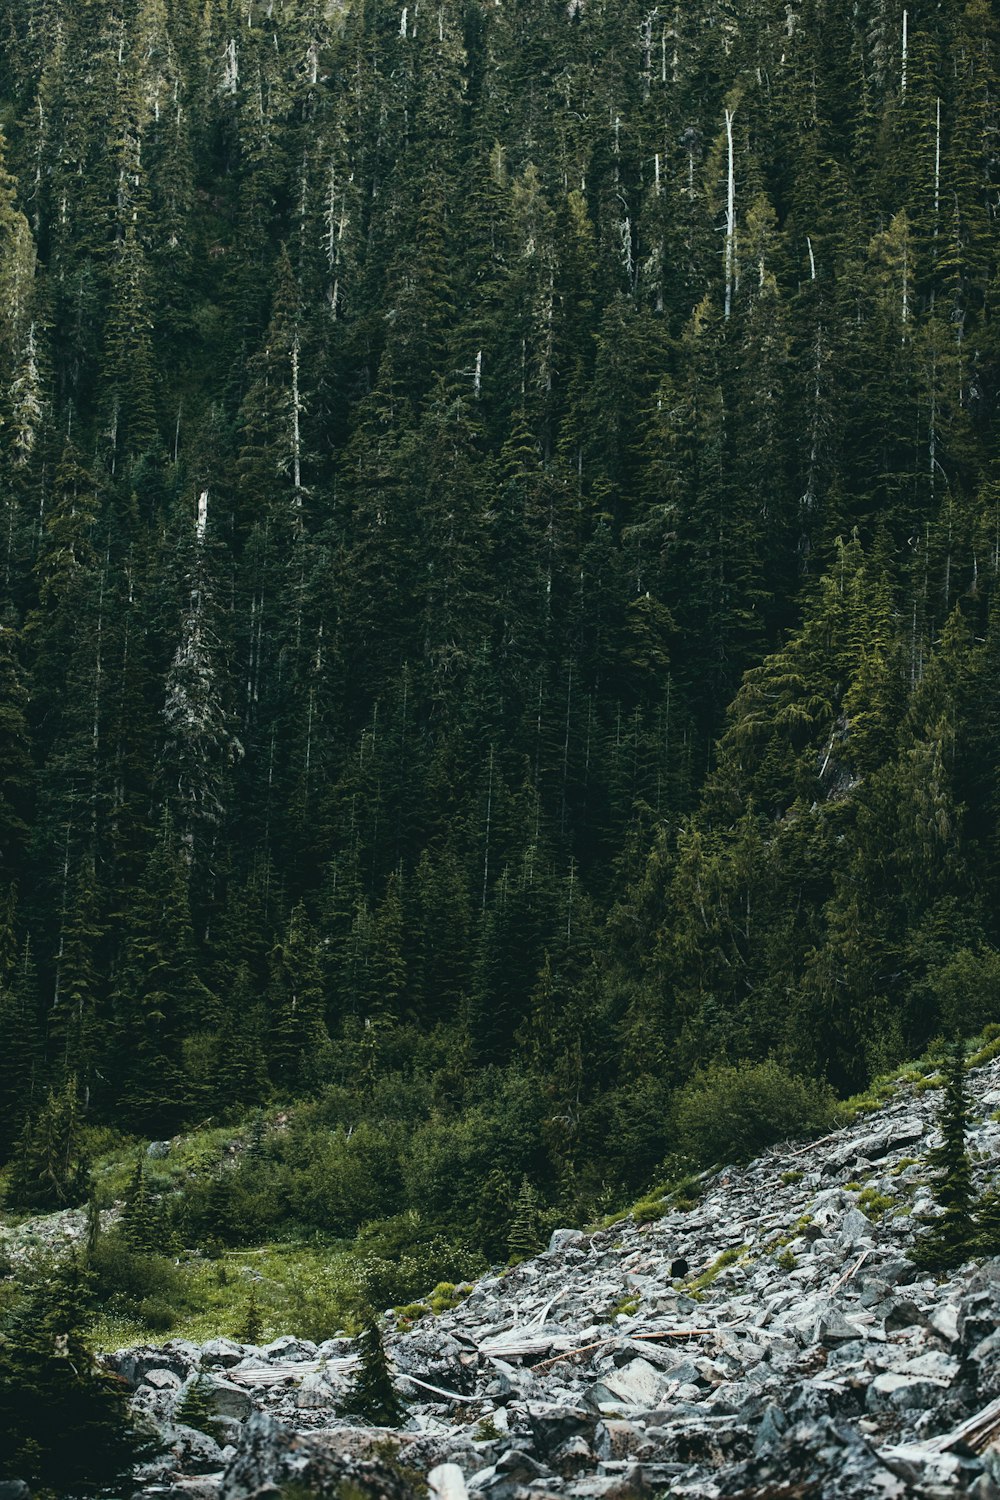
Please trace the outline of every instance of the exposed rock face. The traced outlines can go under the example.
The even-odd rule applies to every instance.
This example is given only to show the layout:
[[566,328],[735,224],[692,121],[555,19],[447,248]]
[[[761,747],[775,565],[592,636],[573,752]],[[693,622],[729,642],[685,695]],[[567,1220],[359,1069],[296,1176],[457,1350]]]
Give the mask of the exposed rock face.
[[[399,1469],[426,1475],[435,1500],[528,1500],[554,1494],[573,1500],[622,1500],[655,1493],[700,1500],[726,1496],[861,1500],[966,1495],[1000,1497],[1000,1334],[1000,1259],[966,1266],[941,1283],[918,1273],[906,1256],[914,1235],[912,1208],[928,1198],[922,1167],[906,1164],[933,1143],[938,1094],[903,1092],[891,1106],[820,1143],[772,1152],[746,1167],[713,1174],[697,1206],[642,1227],[628,1221],[593,1234],[557,1230],[547,1251],[507,1272],[487,1276],[451,1311],[387,1338],[409,1414],[398,1433],[359,1427],[338,1414],[353,1360],[342,1339],[319,1347],[288,1337],[260,1350],[225,1340],[122,1351],[109,1361],[133,1387],[135,1404],[167,1431],[167,1456],[144,1472],[138,1494],[168,1500],[270,1500],[292,1480],[321,1495],[407,1500],[410,1485]],[[182,1383],[199,1369],[212,1385],[224,1448],[169,1423]],[[1000,1123],[975,1120],[969,1143],[987,1165],[1000,1158]],[[971,1091],[984,1116],[996,1101],[1000,1061],[971,1074]]]

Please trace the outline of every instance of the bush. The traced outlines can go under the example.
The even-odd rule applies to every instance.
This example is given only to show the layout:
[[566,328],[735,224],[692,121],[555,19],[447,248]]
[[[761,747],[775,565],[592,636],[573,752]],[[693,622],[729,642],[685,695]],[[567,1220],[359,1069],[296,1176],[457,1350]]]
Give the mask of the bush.
[[678,1145],[696,1164],[707,1166],[724,1161],[745,1160],[771,1145],[794,1136],[817,1133],[832,1126],[835,1100],[827,1085],[792,1074],[773,1058],[760,1063],[714,1064],[696,1074],[675,1096],[673,1114]]
[[120,1232],[116,1231],[99,1237],[90,1254],[89,1263],[96,1302],[110,1313],[139,1321],[155,1331],[163,1332],[173,1327],[185,1305],[185,1280],[180,1268],[164,1257],[132,1250]]
[[30,1269],[15,1301],[0,1320],[0,1480],[23,1479],[37,1492],[75,1496],[92,1493],[132,1493],[125,1476],[146,1453],[133,1427],[123,1384],[97,1366],[83,1333],[93,1302],[88,1276],[73,1260],[59,1265],[41,1265]]

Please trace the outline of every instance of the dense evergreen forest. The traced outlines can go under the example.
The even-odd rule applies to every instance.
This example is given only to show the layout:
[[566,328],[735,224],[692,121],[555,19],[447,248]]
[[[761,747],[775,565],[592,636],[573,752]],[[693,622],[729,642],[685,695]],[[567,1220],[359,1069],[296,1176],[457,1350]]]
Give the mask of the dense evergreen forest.
[[0,490],[3,596],[0,636],[0,1149],[25,1204],[82,1193],[86,1131],[109,1126],[144,1138],[301,1099],[298,1152],[322,1166],[296,1198],[275,1157],[271,1212],[342,1233],[409,1208],[495,1252],[533,1194],[566,1214],[648,1181],[675,1146],[676,1098],[700,1068],[757,1064],[846,1092],[948,1031],[1000,1020],[1000,411],[1000,21],[988,0],[698,0],[348,0],[0,0]]

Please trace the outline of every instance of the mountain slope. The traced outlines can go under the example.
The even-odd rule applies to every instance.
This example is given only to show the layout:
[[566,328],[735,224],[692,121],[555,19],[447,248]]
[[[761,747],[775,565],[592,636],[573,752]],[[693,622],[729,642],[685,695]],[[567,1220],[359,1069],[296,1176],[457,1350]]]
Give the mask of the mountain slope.
[[[339,1414],[354,1366],[349,1343],[338,1338],[321,1347],[286,1338],[261,1351],[223,1340],[123,1351],[109,1359],[136,1389],[135,1406],[167,1422],[183,1380],[199,1369],[209,1374],[232,1449],[227,1456],[183,1432],[172,1436],[174,1456],[150,1471],[141,1493],[244,1499],[297,1476],[332,1494],[346,1474],[339,1455],[385,1459],[390,1437],[406,1470],[424,1473],[444,1463],[459,1467],[431,1477],[438,1493],[511,1497],[552,1494],[599,1500],[643,1494],[866,1497],[994,1494],[991,1444],[1000,1434],[1000,1259],[930,1279],[909,1261],[917,1214],[931,1205],[924,1154],[936,1137],[937,1091],[902,1085],[891,1103],[822,1141],[776,1149],[747,1166],[710,1174],[697,1204],[643,1225],[627,1220],[594,1233],[558,1230],[548,1252],[476,1283],[458,1306],[403,1332],[390,1315],[387,1343],[409,1415],[398,1433],[366,1428]],[[970,1147],[979,1175],[991,1180],[1000,1150],[1000,1059],[972,1071]],[[377,1466],[355,1480],[379,1493],[387,1481]],[[213,1456],[220,1472],[178,1482],[167,1473],[211,1469]]]

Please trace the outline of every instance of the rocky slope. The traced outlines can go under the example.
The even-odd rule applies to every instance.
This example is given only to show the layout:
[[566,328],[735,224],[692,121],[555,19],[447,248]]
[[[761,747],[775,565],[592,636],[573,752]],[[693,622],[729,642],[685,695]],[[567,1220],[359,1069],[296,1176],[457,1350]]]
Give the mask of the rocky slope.
[[[931,1203],[922,1157],[934,1142],[939,1093],[901,1088],[891,1105],[818,1143],[775,1150],[746,1167],[711,1175],[696,1206],[641,1226],[629,1220],[596,1233],[557,1230],[546,1253],[478,1283],[458,1307],[403,1332],[389,1318],[388,1344],[409,1415],[399,1432],[364,1428],[337,1414],[353,1366],[349,1340],[317,1346],[288,1337],[260,1349],[223,1340],[120,1351],[109,1359],[134,1390],[133,1401],[163,1432],[166,1455],[142,1472],[138,1493],[147,1500],[263,1500],[293,1481],[326,1494],[402,1496],[424,1476],[440,1500],[519,1500],[556,1494],[571,1500],[622,1500],[645,1493],[683,1497],[927,1497],[1000,1493],[1000,1320],[1000,1259],[967,1265],[940,1282],[917,1272],[907,1257],[916,1215]],[[991,1176],[1000,1157],[1000,1063],[999,1059],[971,1073],[974,1121],[969,1142],[979,1174]],[[171,1421],[178,1398],[199,1373],[209,1376],[222,1444]]]

